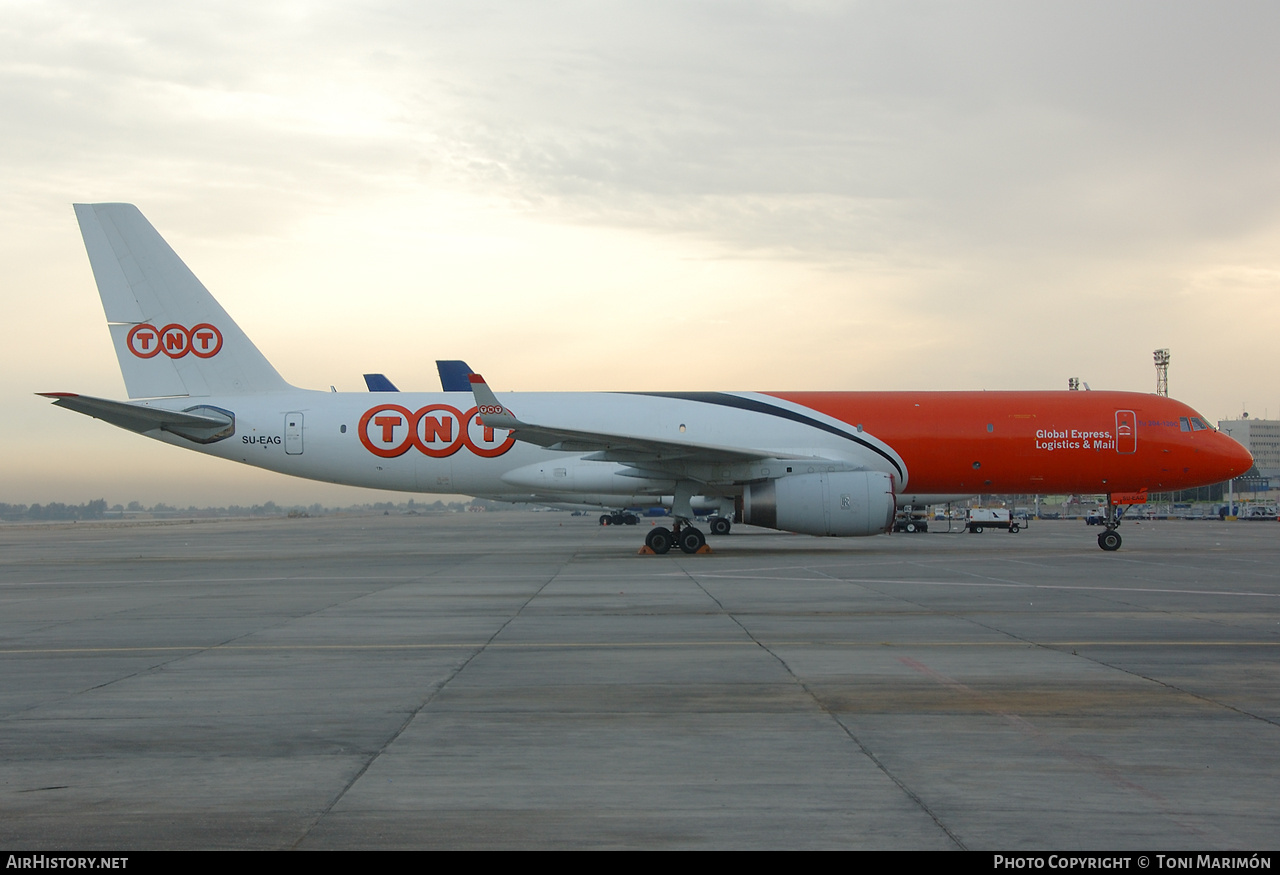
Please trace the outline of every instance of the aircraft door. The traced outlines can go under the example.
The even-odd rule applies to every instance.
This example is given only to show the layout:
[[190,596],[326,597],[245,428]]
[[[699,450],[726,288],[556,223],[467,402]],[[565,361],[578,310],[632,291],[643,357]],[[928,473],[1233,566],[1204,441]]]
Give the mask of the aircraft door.
[[286,454],[299,455],[303,453],[303,414],[299,412],[289,412],[285,418],[285,431],[284,442]]
[[1137,437],[1136,432],[1136,417],[1133,410],[1118,410],[1115,414],[1116,438],[1116,451],[1121,454],[1131,454],[1136,452]]

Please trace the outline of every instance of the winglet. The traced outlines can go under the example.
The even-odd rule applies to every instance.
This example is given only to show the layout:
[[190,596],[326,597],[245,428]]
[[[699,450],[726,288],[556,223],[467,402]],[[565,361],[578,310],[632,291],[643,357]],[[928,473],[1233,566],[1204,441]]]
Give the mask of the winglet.
[[485,427],[493,427],[513,429],[521,424],[517,418],[509,410],[499,403],[494,394],[481,375],[472,372],[468,377],[478,410],[480,424]]

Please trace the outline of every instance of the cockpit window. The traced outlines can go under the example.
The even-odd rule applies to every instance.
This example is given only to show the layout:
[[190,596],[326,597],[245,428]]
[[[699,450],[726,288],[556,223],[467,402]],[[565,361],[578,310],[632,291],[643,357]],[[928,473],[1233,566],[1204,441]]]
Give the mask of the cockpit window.
[[1188,417],[1180,417],[1180,431],[1187,432],[1191,431],[1190,423]]
[[1212,427],[1208,425],[1205,421],[1198,417],[1191,417],[1190,420],[1194,431],[1207,430],[1212,430]]

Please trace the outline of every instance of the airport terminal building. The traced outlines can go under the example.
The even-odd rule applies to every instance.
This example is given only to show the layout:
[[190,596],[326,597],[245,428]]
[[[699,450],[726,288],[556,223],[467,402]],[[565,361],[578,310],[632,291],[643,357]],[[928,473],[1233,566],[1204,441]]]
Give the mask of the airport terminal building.
[[1217,428],[1246,447],[1254,455],[1255,465],[1236,481],[1237,491],[1268,492],[1273,484],[1280,483],[1280,420],[1249,419],[1247,414],[1239,420],[1219,420]]

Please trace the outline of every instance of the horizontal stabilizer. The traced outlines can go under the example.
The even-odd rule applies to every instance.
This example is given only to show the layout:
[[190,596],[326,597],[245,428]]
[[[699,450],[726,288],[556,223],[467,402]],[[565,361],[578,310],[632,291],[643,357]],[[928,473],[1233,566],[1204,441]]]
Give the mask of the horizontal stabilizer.
[[92,417],[133,432],[142,433],[159,430],[170,432],[199,443],[211,443],[234,434],[234,415],[216,408],[201,406],[185,411],[176,411],[115,401],[71,393],[37,393],[54,400],[54,404]]

